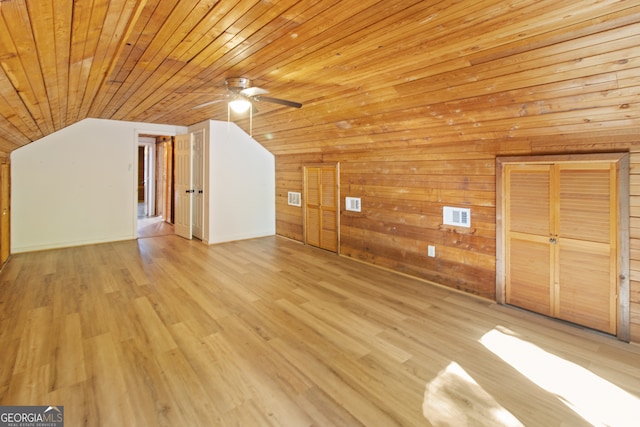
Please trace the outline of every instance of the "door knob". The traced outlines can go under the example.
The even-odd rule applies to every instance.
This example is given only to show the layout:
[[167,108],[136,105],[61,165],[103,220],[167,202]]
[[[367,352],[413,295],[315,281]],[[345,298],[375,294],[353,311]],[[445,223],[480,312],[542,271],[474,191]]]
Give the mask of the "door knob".
[[551,244],[555,244],[557,243],[557,239],[553,237],[552,236],[549,240],[549,241]]

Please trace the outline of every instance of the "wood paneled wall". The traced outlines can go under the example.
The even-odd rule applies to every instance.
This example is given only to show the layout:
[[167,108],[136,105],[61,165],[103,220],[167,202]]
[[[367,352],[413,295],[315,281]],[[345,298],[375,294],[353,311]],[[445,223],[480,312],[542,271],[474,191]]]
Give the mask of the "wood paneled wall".
[[[340,254],[396,271],[415,276],[489,299],[495,300],[496,242],[495,200],[495,156],[624,151],[631,152],[630,183],[631,331],[632,341],[640,342],[640,131],[628,131],[551,136],[460,145],[454,141],[441,144],[358,151],[340,151],[301,155],[276,155],[277,215],[277,234],[303,242],[303,208],[287,206],[287,191],[303,191],[303,165],[330,162],[340,162]],[[442,219],[442,206],[471,207],[471,228],[444,226]],[[348,212],[344,210],[344,196],[362,197],[362,213]],[[436,247],[436,258],[427,257],[428,244]]]

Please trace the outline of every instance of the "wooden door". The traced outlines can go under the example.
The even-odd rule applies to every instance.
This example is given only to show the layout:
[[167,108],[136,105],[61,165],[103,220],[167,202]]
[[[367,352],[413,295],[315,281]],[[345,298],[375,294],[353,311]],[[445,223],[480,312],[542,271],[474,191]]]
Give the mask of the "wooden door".
[[10,163],[2,163],[0,166],[0,266],[6,262],[10,254],[10,187]]
[[143,144],[138,147],[138,190],[137,192],[138,196],[137,198],[138,202],[145,202],[145,185],[146,187],[145,178],[145,148]]
[[555,261],[556,267],[555,276],[556,317],[612,334],[616,334],[617,314],[617,231],[618,205],[616,184],[617,178],[615,163],[581,164],[557,164],[554,169],[557,178],[556,193],[557,200],[554,204],[557,210],[556,230]]
[[155,170],[155,207],[156,209],[154,215],[162,217],[166,220],[165,204],[166,188],[166,181],[165,177],[166,175],[165,166],[166,162],[165,159],[165,142],[156,142],[155,149],[156,154],[155,157],[156,161]]
[[192,147],[191,134],[179,135],[175,137],[174,168],[174,200],[175,198],[174,226],[175,234],[188,239],[192,239],[192,208],[193,198],[192,175]]
[[320,167],[305,167],[305,240],[307,244],[331,251],[338,252],[338,234],[337,229],[338,225],[337,192],[337,168],[333,166],[324,166]]
[[617,167],[616,162],[564,162],[560,163],[513,164],[505,166],[504,173],[506,267],[506,302],[524,308],[612,334],[617,333],[618,261],[618,223],[619,211]]
[[552,315],[552,299],[551,284],[553,280],[552,259],[552,247],[549,240],[551,235],[552,211],[550,207],[550,165],[523,165],[506,165],[506,176],[505,189],[508,196],[506,210],[506,244],[508,261],[506,265],[506,303],[547,315]]

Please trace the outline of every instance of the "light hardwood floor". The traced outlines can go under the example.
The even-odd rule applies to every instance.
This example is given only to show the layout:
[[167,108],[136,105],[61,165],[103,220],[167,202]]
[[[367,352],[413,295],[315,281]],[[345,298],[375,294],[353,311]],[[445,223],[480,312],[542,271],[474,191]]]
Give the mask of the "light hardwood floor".
[[150,218],[139,218],[138,223],[137,234],[138,238],[154,237],[170,235],[174,235],[174,225],[166,222],[161,218],[157,217]]
[[640,419],[640,348],[604,335],[418,281],[275,236],[212,246],[171,235],[130,241],[14,255],[0,274],[0,405],[64,405],[67,426],[333,426],[510,425],[541,426],[636,425]]
[[143,202],[138,202],[137,233],[138,238],[154,237],[174,234],[174,225],[164,221],[164,219],[160,216],[147,216],[144,214],[145,206]]

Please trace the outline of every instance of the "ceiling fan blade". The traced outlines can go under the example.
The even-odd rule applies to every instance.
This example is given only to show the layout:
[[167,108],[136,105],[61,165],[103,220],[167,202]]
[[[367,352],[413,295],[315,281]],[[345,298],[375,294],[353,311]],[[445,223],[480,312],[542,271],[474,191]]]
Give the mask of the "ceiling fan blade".
[[264,94],[269,93],[268,91],[259,87],[250,87],[240,91],[240,94],[245,95],[243,96],[251,97]]
[[210,105],[226,101],[226,99],[218,99],[220,100],[216,100],[203,103],[196,106],[192,107],[192,109],[198,109],[203,108]]
[[297,102],[280,99],[276,98],[261,96],[262,95],[258,95],[251,98],[257,101],[261,101],[273,103],[297,108],[301,108],[302,104]]

